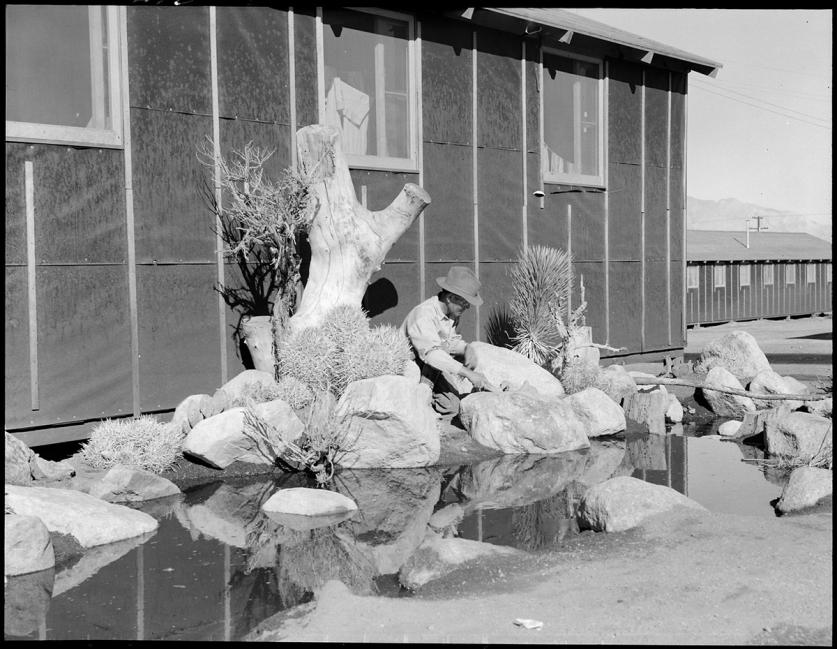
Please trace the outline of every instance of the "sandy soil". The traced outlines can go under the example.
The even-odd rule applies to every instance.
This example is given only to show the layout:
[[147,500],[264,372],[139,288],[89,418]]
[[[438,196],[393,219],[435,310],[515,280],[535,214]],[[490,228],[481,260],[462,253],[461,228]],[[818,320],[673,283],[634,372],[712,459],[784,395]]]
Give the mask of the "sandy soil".
[[[585,532],[551,553],[487,560],[462,568],[424,587],[416,596],[403,598],[353,596],[339,582],[328,582],[311,604],[275,615],[255,630],[250,639],[291,641],[388,642],[688,644],[798,644],[824,646],[832,644],[832,516],[830,504],[802,514],[773,519],[684,510],[652,519],[638,529],[612,534]],[[831,366],[831,317],[737,323],[689,331],[688,353],[698,353],[707,340],[737,328],[753,334],[777,371],[799,377],[821,377]],[[530,630],[514,625],[516,617],[543,621],[542,630]]]

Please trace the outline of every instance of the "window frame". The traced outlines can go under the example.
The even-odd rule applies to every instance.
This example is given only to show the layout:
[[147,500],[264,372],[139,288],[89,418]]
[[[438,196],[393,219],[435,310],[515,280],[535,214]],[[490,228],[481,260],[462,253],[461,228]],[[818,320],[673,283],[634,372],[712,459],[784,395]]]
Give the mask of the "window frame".
[[[751,264],[744,263],[739,265],[739,287],[747,287],[751,286],[752,275]],[[743,281],[744,273],[746,268],[746,282]]]
[[832,265],[829,261],[829,263],[825,264],[826,270],[826,283],[832,283]]
[[806,263],[806,283],[809,284],[816,283],[816,271],[817,263]]
[[[713,268],[713,288],[726,288],[726,265],[722,265],[716,264]],[[718,282],[718,276],[719,270],[721,273],[721,282]]]
[[[361,7],[339,7],[344,10],[367,14],[378,17],[408,22],[407,55],[407,100],[409,108],[409,158],[399,158],[387,156],[352,154],[344,150],[344,155],[350,168],[360,169],[419,173],[418,132],[419,125],[421,69],[420,64],[421,58],[420,43],[417,36],[418,24],[416,17],[412,14],[384,9]],[[317,79],[318,114],[319,123],[325,124],[325,64],[323,7],[319,5],[316,9]]]
[[691,266],[687,266],[686,279],[686,286],[687,290],[699,289],[700,285],[700,266]]
[[26,122],[6,120],[6,141],[120,149],[124,147],[122,111],[121,40],[121,29],[124,14],[117,5],[80,5],[88,7],[88,11],[101,7],[107,15],[108,62],[106,73],[109,85],[109,107],[112,126],[107,129]]
[[[541,183],[573,185],[602,188],[606,188],[606,174],[607,164],[605,158],[606,153],[605,140],[607,132],[605,102],[605,63],[603,59],[574,53],[569,53],[549,46],[541,46],[539,65],[539,103],[541,120],[539,149],[541,178]],[[562,58],[571,59],[596,64],[599,72],[598,77],[597,95],[598,101],[597,113],[598,135],[598,152],[599,169],[597,175],[559,173],[546,171],[547,166],[545,162],[546,153],[545,148],[546,144],[543,123],[544,109],[544,53]]]
[[[762,265],[762,282],[764,286],[773,286],[775,281],[775,264],[771,263],[766,263]],[[769,281],[764,272],[770,269],[770,276]]]
[[785,285],[796,285],[796,263],[785,263]]

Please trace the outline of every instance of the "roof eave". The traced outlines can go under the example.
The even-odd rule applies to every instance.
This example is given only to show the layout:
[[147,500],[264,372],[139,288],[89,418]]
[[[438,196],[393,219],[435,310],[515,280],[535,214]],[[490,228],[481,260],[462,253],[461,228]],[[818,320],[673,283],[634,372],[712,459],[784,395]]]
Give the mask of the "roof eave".
[[649,63],[655,58],[670,59],[685,64],[688,69],[714,78],[723,65],[705,58],[695,56],[641,37],[631,40],[631,34],[579,16],[573,16],[573,25],[561,21],[562,10],[553,10],[556,19],[548,21],[540,20],[526,14],[526,9],[489,7],[445,13],[450,16],[485,26],[526,35],[533,35],[544,30],[551,30],[556,38],[568,43],[573,35],[577,34],[603,42],[617,45],[638,61]]

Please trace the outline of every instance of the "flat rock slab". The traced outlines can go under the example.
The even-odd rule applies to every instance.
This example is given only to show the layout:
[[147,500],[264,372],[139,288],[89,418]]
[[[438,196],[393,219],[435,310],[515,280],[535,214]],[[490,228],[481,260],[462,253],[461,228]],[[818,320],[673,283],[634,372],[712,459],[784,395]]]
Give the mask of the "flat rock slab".
[[141,502],[174,495],[181,493],[179,488],[172,482],[150,471],[121,465],[115,465],[109,469],[99,481],[92,484],[87,492],[91,495],[110,502]]
[[357,510],[357,506],[355,502],[343,494],[323,489],[299,488],[280,489],[261,505],[262,511],[280,514],[288,514],[306,516],[326,516],[351,512]]
[[651,516],[682,506],[706,511],[703,506],[674,490],[664,486],[652,484],[636,478],[620,475],[592,487],[583,494],[579,508],[579,517],[584,526],[596,531],[613,532],[623,531],[635,527]]
[[138,536],[155,531],[158,526],[157,520],[145,513],[120,505],[106,502],[98,498],[73,490],[42,487],[25,487],[5,485],[5,505],[15,513],[21,515],[35,516],[41,519],[49,531],[73,536],[83,547],[88,548]]

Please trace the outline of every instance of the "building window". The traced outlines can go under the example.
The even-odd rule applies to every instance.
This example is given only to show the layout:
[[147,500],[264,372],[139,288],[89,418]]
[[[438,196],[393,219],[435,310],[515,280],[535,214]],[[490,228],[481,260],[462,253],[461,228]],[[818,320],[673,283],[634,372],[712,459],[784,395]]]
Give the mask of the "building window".
[[114,6],[30,5],[6,5],[6,140],[106,147],[122,147],[122,141],[119,67],[118,8]]
[[751,270],[750,264],[742,264],[739,268],[739,284],[741,287],[746,286],[750,286]]
[[831,283],[832,281],[832,265],[833,264],[830,263],[826,264],[826,279],[827,283]]
[[763,267],[763,285],[774,285],[774,264],[765,264]]
[[785,264],[785,279],[787,285],[791,285],[795,284],[796,280],[796,264]]
[[807,283],[816,283],[816,264],[812,263],[808,263],[806,266],[806,279]]
[[725,273],[726,268],[722,265],[714,265],[714,288],[726,287],[725,278],[726,280]]
[[542,56],[542,91],[543,139],[541,145],[543,180],[548,182],[604,186],[604,164],[603,135],[604,131],[602,62],[594,59],[571,58],[544,49]]
[[687,289],[695,289],[699,288],[699,283],[700,267],[696,266],[687,266]]
[[350,166],[417,171],[416,143],[416,83],[414,45],[414,22],[411,17],[384,11],[370,13],[339,8],[323,8],[322,13],[322,57],[320,73],[324,84],[320,98],[321,121],[340,130],[342,147]]

